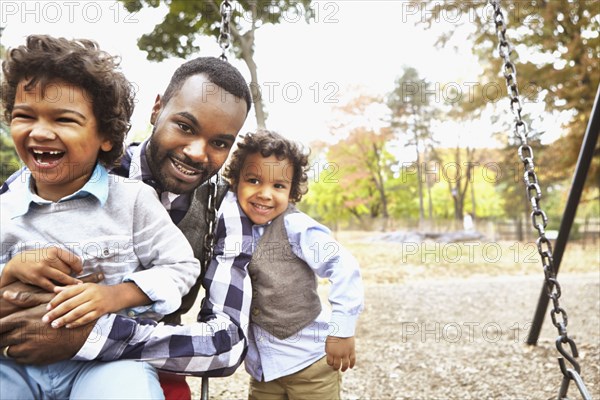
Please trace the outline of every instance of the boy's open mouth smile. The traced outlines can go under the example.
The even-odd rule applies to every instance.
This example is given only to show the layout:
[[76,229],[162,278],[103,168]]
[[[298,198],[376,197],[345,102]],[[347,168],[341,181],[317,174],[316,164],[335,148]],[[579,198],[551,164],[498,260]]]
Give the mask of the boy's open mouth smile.
[[256,212],[263,214],[267,213],[274,207],[263,205],[258,203],[250,202],[251,206],[252,205]]
[[65,154],[65,151],[55,150],[51,150],[31,148],[30,151],[35,161],[39,166],[46,167],[50,167],[57,164],[61,160]]

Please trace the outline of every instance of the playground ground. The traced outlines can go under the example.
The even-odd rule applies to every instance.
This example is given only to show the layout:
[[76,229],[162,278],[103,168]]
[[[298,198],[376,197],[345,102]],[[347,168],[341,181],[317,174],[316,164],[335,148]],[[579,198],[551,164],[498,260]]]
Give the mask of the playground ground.
[[[338,240],[353,252],[360,261],[365,287],[365,308],[356,331],[357,365],[344,374],[342,399],[420,399],[424,400],[461,399],[556,399],[562,376],[557,360],[559,354],[555,346],[557,331],[547,315],[536,347],[525,344],[531,327],[531,321],[542,285],[543,275],[537,253],[527,244],[511,242],[451,244],[419,243],[378,243],[376,234],[360,232],[338,233]],[[558,279],[562,287],[561,305],[568,313],[568,333],[577,345],[582,376],[593,399],[600,399],[600,250],[597,242],[583,244],[569,244],[565,253]],[[231,378],[210,379],[210,398],[214,400],[225,399],[246,399],[248,375],[241,367]],[[195,399],[200,396],[200,379],[190,379]],[[570,398],[581,398],[573,382],[568,393]],[[321,289],[325,297],[328,285],[323,282]]]

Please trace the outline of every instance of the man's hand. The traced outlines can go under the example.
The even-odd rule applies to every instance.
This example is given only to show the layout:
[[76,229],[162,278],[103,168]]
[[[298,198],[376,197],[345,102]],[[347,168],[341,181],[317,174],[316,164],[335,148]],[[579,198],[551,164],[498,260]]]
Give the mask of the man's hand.
[[53,298],[54,294],[48,293],[41,288],[29,285],[19,282],[14,282],[0,290],[0,319],[24,308],[34,307],[41,304],[49,302]]
[[[48,364],[73,357],[83,345],[95,325],[92,323],[75,329],[55,329],[42,322],[42,317],[46,312],[47,303],[54,297],[55,293],[46,293],[39,288],[16,282],[5,287],[0,293],[0,349],[9,346],[8,355],[19,363],[28,364]],[[102,281],[104,277],[101,273],[96,273],[82,280],[96,283]]]
[[[56,295],[53,293],[47,293],[42,289],[38,287],[29,285],[19,282],[14,282],[7,286],[0,289],[0,319],[24,308],[30,308],[42,304],[48,303]],[[96,283],[101,282],[104,278],[103,273],[97,272],[80,279],[84,282]]]
[[344,372],[349,368],[353,368],[356,360],[355,351],[355,344],[354,337],[344,338],[328,336],[326,340],[326,347],[325,349],[327,357],[327,363],[335,370],[339,370],[341,367],[341,371]]
[[67,329],[55,329],[42,322],[41,318],[46,313],[46,305],[42,304],[33,308],[25,309],[0,319],[0,349],[9,346],[8,355],[18,363],[23,364],[47,364],[72,358],[83,345],[95,325],[92,323],[79,328]]

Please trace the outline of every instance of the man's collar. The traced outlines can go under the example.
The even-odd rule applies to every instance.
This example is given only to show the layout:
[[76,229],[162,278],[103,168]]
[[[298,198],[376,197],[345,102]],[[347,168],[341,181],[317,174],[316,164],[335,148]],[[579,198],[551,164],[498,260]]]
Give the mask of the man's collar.
[[150,139],[149,137],[133,149],[131,153],[131,158],[128,177],[135,180],[140,180],[154,188],[158,193],[162,193],[164,190],[154,178],[149,166],[147,159],[147,150]]

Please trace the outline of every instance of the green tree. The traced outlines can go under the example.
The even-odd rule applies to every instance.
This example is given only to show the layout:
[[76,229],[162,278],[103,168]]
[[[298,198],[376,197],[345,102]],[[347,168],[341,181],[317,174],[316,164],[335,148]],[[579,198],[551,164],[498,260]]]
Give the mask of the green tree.
[[[520,94],[525,101],[544,101],[547,111],[566,112],[571,118],[564,126],[566,134],[550,145],[545,156],[551,161],[552,169],[548,175],[550,182],[569,178],[575,165],[589,116],[600,80],[600,10],[597,0],[521,0],[501,2],[507,22],[507,36],[517,51],[513,52],[512,59],[516,66]],[[424,22],[430,25],[444,20],[444,16],[469,16],[470,36],[473,41],[474,51],[479,57],[484,68],[483,79],[505,88],[504,77],[499,74],[501,62],[494,49],[497,45],[492,8],[487,2],[470,2],[436,2],[429,5],[430,12],[424,14]],[[480,89],[470,101],[461,104],[464,110],[479,110],[490,101]],[[600,148],[596,147],[594,162],[588,177],[589,182],[598,182],[600,178]],[[453,23],[447,32],[440,37],[438,45],[446,45],[458,30],[465,29],[465,25]],[[524,115],[528,105],[524,104]]]
[[[21,165],[13,144],[10,134],[9,126],[5,123],[4,116],[4,106],[3,103],[0,107],[0,158],[1,162],[0,181],[3,182],[13,173],[19,169]],[[0,43],[0,58],[4,60],[5,52],[5,48]],[[0,28],[0,36],[2,31],[3,28]]]
[[339,223],[350,219],[351,215],[344,206],[344,200],[343,191],[340,186],[340,171],[337,165],[329,163],[326,158],[329,146],[325,143],[319,142],[311,145],[311,168],[309,171],[309,189],[307,194],[303,198],[298,207],[302,210],[329,227],[334,231],[338,230]]
[[[220,1],[214,0],[191,1],[187,0],[164,0],[169,10],[163,21],[154,27],[153,32],[143,35],[138,41],[138,47],[147,52],[147,59],[160,61],[170,56],[185,58],[200,51],[194,40],[200,35],[210,35],[218,39],[221,26]],[[311,0],[238,0],[230,2],[233,4],[230,28],[232,39],[232,48],[235,55],[247,64],[251,77],[250,87],[253,97],[257,126],[265,128],[266,115],[261,98],[256,64],[254,60],[255,42],[255,31],[262,25],[280,23],[293,16],[303,15],[308,23],[314,13],[310,6]],[[146,6],[156,8],[162,4],[159,0],[120,0],[128,11],[137,12]]]
[[387,104],[392,112],[391,126],[400,135],[408,135],[405,146],[414,146],[416,155],[416,167],[418,179],[419,219],[422,223],[424,219],[424,201],[422,173],[422,167],[428,163],[427,153],[421,150],[431,148],[433,140],[431,125],[438,111],[428,95],[428,82],[424,79],[420,78],[417,70],[408,66],[400,77],[396,79],[393,91],[388,95]]
[[364,209],[370,218],[383,217],[385,221],[389,217],[388,206],[388,196],[386,184],[391,174],[391,166],[394,161],[391,155],[385,148],[387,143],[391,138],[391,132],[385,128],[377,132],[363,128],[355,128],[346,139],[339,142],[329,150],[328,159],[345,172],[341,187],[346,191],[346,205],[359,220]]

